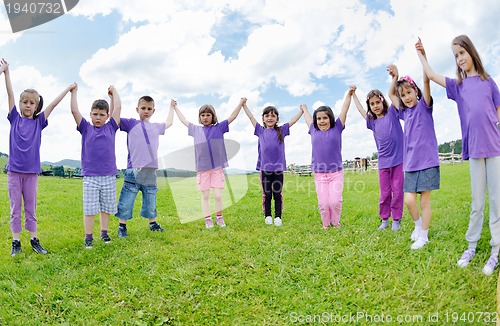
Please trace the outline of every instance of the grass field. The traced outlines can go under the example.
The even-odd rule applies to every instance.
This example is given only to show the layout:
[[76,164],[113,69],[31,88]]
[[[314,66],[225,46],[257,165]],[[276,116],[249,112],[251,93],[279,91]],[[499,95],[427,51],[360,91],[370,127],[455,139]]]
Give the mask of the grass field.
[[[405,211],[400,231],[378,230],[378,177],[376,172],[361,174],[346,171],[341,229],[322,230],[312,177],[286,176],[284,194],[285,208],[282,228],[265,225],[261,213],[258,176],[241,177],[231,185],[247,184],[248,192],[236,204],[225,209],[227,228],[206,230],[202,219],[182,224],[175,208],[175,185],[161,182],[158,198],[159,223],[167,229],[165,233],[150,233],[145,219],[135,218],[129,222],[129,238],[116,238],[117,222],[113,217],[110,230],[113,241],[106,245],[98,240],[91,251],[83,248],[81,180],[40,176],[38,199],[39,238],[50,254],[44,256],[35,254],[30,248],[27,231],[22,232],[23,253],[10,258],[11,236],[9,225],[9,207],[5,175],[0,173],[0,207],[2,219],[0,225],[0,325],[286,325],[296,323],[335,323],[366,324],[373,322],[413,325],[432,324],[480,324],[494,318],[497,274],[487,277],[480,272],[490,254],[489,231],[486,222],[476,256],[466,269],[457,268],[456,261],[466,247],[464,236],[467,227],[470,203],[470,187],[467,163],[441,166],[441,190],[432,193],[433,215],[429,235],[430,243],[421,250],[411,251],[409,237],[414,225]],[[199,196],[193,183],[190,200],[193,207],[200,208]],[[123,179],[118,179],[118,191]]]

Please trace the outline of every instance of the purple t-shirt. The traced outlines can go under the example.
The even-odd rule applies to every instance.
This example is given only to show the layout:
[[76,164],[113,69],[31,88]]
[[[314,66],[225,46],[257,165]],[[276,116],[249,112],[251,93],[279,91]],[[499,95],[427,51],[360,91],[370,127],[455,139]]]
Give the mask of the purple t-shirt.
[[446,88],[448,98],[454,100],[457,104],[461,124],[462,138],[462,156],[464,160],[471,158],[484,158],[500,156],[500,132],[496,125],[498,121],[497,107],[500,106],[500,93],[497,85],[491,77],[485,80],[481,80],[480,76],[466,77],[459,86],[456,79],[446,78]]
[[208,170],[224,168],[228,166],[226,150],[224,142],[224,133],[229,132],[229,124],[227,119],[211,126],[202,126],[189,123],[188,128],[188,134],[194,138],[195,156],[195,165],[197,171],[206,171]]
[[158,158],[159,136],[165,134],[165,123],[152,123],[147,121],[143,121],[135,119],[130,119],[120,118],[120,130],[127,132],[127,145],[128,151],[127,168],[149,168],[158,169]]
[[345,127],[342,123],[340,119],[337,119],[334,126],[325,131],[322,131],[315,128],[312,122],[309,129],[309,134],[311,135],[312,151],[312,164],[311,169],[315,172],[334,172],[342,170],[342,157],[341,153],[342,147],[342,141],[341,136]]
[[433,108],[432,98],[430,107],[422,97],[414,108],[406,108],[400,112],[400,118],[405,121],[404,128],[404,143],[403,170],[407,172],[413,172],[439,166],[439,158],[437,142],[432,114]]
[[115,120],[112,118],[101,127],[96,127],[83,118],[82,119],[78,128],[77,129],[82,135],[82,149],[81,153],[82,171],[82,176],[105,176],[116,175],[118,172],[116,165],[115,148],[115,138],[116,132],[119,128]]
[[9,171],[21,173],[41,173],[40,155],[41,137],[42,131],[48,124],[43,112],[35,119],[21,117],[15,105],[7,117],[11,124],[9,144],[9,157],[6,169]]
[[399,118],[399,112],[392,104],[388,109],[387,114],[380,118],[374,119],[368,115],[366,120],[368,129],[372,130],[378,152],[378,168],[381,169],[393,167],[399,165],[403,162],[403,132]]
[[280,143],[278,136],[278,132],[273,128],[265,128],[257,122],[254,131],[254,135],[258,136],[258,158],[256,168],[256,170],[270,172],[277,172],[284,171],[288,168],[286,166],[284,138],[290,134],[289,129],[289,122],[281,126],[281,133],[284,140]]

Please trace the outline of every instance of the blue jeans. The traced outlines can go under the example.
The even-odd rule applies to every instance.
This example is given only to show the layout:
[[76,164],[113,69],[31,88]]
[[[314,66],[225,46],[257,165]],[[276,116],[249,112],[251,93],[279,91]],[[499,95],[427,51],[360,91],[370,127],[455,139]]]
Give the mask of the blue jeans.
[[[127,169],[124,174],[124,182],[122,187],[118,204],[118,211],[116,215],[119,219],[128,220],[132,219],[133,215],[134,202],[139,191],[142,191],[142,206],[140,215],[148,219],[156,218],[157,214],[156,207],[156,194],[158,190],[156,185],[145,185],[138,183],[135,176],[137,172],[136,169]],[[155,171],[151,169],[152,173]]]

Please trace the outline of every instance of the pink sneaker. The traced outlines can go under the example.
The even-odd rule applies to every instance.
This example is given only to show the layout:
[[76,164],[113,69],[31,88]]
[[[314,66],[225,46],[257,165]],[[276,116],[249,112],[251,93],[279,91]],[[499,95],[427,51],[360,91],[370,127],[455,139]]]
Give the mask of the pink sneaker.
[[214,225],[212,219],[210,218],[206,218],[205,221],[205,225],[207,229],[212,228],[213,228]]

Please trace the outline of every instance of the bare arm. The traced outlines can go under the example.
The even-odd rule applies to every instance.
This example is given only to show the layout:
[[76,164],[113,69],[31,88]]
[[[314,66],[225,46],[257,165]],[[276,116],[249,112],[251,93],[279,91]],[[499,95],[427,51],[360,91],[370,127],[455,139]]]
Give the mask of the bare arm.
[[362,116],[366,121],[367,116],[367,112],[362,105],[357,96],[355,92],[353,94],[353,99],[358,111]]
[[289,127],[293,126],[300,118],[302,116],[303,112],[303,110],[301,109],[299,109],[299,112],[294,116],[290,119],[289,123]]
[[430,66],[428,62],[426,57],[425,50],[421,42],[420,38],[419,38],[415,46],[417,51],[417,54],[422,65],[424,70],[424,74],[428,76],[429,79],[433,81],[439,85],[443,87],[446,87],[446,78],[442,75],[435,73]]
[[47,120],[49,116],[52,112],[54,109],[66,95],[67,93],[72,91],[73,89],[77,87],[76,83],[74,83],[65,88],[65,90],[58,95],[46,108],[43,112],[44,112],[44,116],[46,120]]
[[429,79],[424,70],[423,83],[423,97],[425,101],[428,106],[431,105],[431,101],[430,84],[430,79]]
[[71,102],[70,106],[71,108],[71,112],[73,116],[78,127],[79,127],[82,119],[82,116],[79,110],[77,100],[77,94],[78,86],[76,85],[71,91]]
[[386,68],[389,72],[389,74],[392,78],[388,93],[388,95],[394,107],[399,110],[400,106],[401,103],[398,94],[397,96],[396,83],[398,81],[399,75],[398,70],[396,66],[391,64]]
[[189,121],[186,119],[177,106],[177,102],[174,108],[175,111],[177,116],[182,123],[186,126],[190,125],[189,124]]
[[350,86],[349,89],[346,94],[344,102],[342,106],[341,111],[339,115],[339,118],[343,125],[345,126],[346,119],[348,111],[350,106],[351,98],[356,89],[356,86]]
[[121,100],[119,95],[116,89],[112,84],[108,89],[108,94],[110,97],[113,108],[113,112],[111,114],[111,118],[115,120],[115,121],[118,126],[120,125],[121,105]]
[[235,119],[238,115],[240,113],[241,109],[242,108],[244,103],[246,103],[247,98],[241,98],[239,103],[237,106],[228,118],[228,124],[235,120]]
[[308,105],[302,104],[301,103],[300,108],[303,112],[305,121],[307,125],[308,128],[310,128],[310,127],[313,122],[313,118],[309,112],[307,106]]
[[168,113],[165,125],[165,129],[169,128],[173,123],[173,117],[175,109],[176,105],[177,107],[177,103],[175,100],[171,99],[169,112]]
[[5,76],[5,81],[8,98],[9,109],[9,113],[11,112],[15,105],[15,99],[12,86],[11,81],[8,62],[4,59],[3,58],[0,62],[1,71],[3,71]]
[[243,108],[246,114],[250,120],[254,128],[256,127],[257,122],[254,116],[246,104],[246,100],[243,106],[243,107]]

